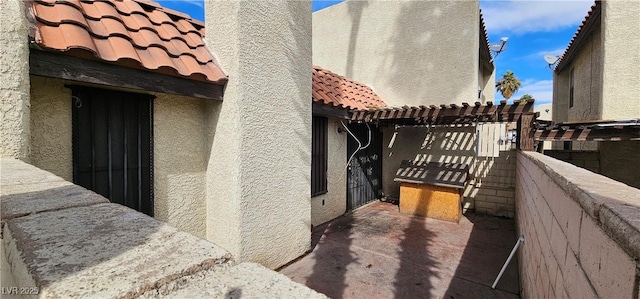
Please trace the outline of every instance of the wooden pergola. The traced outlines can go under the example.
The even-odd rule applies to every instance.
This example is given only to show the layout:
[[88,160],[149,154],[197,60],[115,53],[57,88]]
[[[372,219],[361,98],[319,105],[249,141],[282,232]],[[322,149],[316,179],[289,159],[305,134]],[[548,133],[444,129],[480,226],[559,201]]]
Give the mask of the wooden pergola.
[[508,104],[504,101],[497,105],[490,102],[483,105],[479,101],[473,104],[465,103],[459,105],[455,104],[422,106],[406,106],[395,108],[383,108],[367,110],[351,110],[351,121],[384,124],[415,125],[467,125],[488,122],[516,122],[518,134],[516,145],[518,149],[526,151],[533,151],[536,144],[546,141],[580,141],[584,140],[605,141],[640,140],[640,119],[618,120],[605,120],[553,123],[548,121],[537,120],[539,113],[534,113],[534,100],[528,100]]

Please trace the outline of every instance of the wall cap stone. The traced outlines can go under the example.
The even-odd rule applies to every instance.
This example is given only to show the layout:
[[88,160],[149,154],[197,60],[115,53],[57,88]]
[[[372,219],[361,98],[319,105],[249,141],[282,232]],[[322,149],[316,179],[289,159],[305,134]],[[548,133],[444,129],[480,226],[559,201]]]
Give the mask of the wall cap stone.
[[628,254],[636,260],[640,260],[640,190],[614,180],[573,165],[536,152],[519,152],[518,155],[527,159],[535,164],[543,170],[545,174],[579,204],[582,208],[599,226],[613,240]]
[[278,273],[256,264],[236,264],[232,255],[224,249],[208,241],[180,231],[167,224],[124,206],[111,203],[96,193],[64,181],[50,173],[14,159],[0,159],[2,207],[2,247],[17,286],[2,286],[37,289],[39,298],[89,297],[94,298],[180,297],[222,297],[226,295],[242,294],[248,296],[270,298],[326,298],[325,296],[297,283]]

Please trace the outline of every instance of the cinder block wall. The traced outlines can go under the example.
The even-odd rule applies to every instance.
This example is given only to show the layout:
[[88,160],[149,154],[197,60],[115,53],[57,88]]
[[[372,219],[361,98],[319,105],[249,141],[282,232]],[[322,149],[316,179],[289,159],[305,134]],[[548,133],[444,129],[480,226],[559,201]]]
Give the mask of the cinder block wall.
[[598,151],[575,151],[553,150],[545,151],[544,150],[544,154],[559,160],[564,161],[569,163],[586,169],[591,171],[595,173],[600,173],[600,155]]
[[[383,190],[385,197],[392,199],[399,199],[399,183],[393,181],[397,170],[402,160],[412,160],[418,163],[429,162],[460,163],[469,165],[469,172],[472,178],[463,191],[462,211],[474,210],[479,213],[496,216],[514,218],[515,170],[516,151],[510,150],[511,143],[500,145],[499,157],[477,157],[476,150],[476,138],[475,127],[471,126],[464,127],[438,127],[429,129],[418,127],[406,127],[398,130],[396,135],[393,127],[383,127]],[[395,133],[395,141],[391,141]]]
[[497,216],[512,218],[514,217],[514,210],[516,162],[516,151],[501,151],[499,157],[493,158],[476,158],[477,172],[477,177],[475,180],[475,184],[465,190],[465,201],[469,201],[473,200],[475,203],[475,211],[478,213]]
[[613,298],[635,298],[638,294],[638,277],[636,270],[640,249],[637,245],[640,238],[640,223],[636,222],[640,215],[640,190],[544,155],[532,152],[519,152],[517,158],[516,181],[516,215],[517,231],[525,237],[525,241],[517,253],[521,283],[521,295],[525,298],[592,298],[596,297]]

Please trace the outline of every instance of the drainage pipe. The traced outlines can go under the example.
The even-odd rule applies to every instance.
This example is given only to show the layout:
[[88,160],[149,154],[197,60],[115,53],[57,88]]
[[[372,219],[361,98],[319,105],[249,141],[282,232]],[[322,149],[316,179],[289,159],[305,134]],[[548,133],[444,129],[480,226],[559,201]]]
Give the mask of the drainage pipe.
[[524,235],[521,235],[517,241],[509,256],[506,261],[498,275],[494,282],[491,289],[495,289],[497,284],[507,267],[521,243],[525,241]]

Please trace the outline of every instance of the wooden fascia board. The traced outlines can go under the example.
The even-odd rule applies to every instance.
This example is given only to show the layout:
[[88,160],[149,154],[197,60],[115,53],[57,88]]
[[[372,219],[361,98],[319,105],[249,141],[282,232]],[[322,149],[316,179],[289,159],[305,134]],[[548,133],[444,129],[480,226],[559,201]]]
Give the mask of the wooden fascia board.
[[312,102],[312,114],[320,116],[331,117],[350,120],[351,114],[349,110],[317,102]]
[[58,78],[72,81],[95,84],[112,87],[123,88],[187,96],[204,99],[222,100],[223,96],[224,86],[210,83],[192,80],[136,69],[56,53],[38,50],[31,48],[29,58],[30,74],[47,77]]

